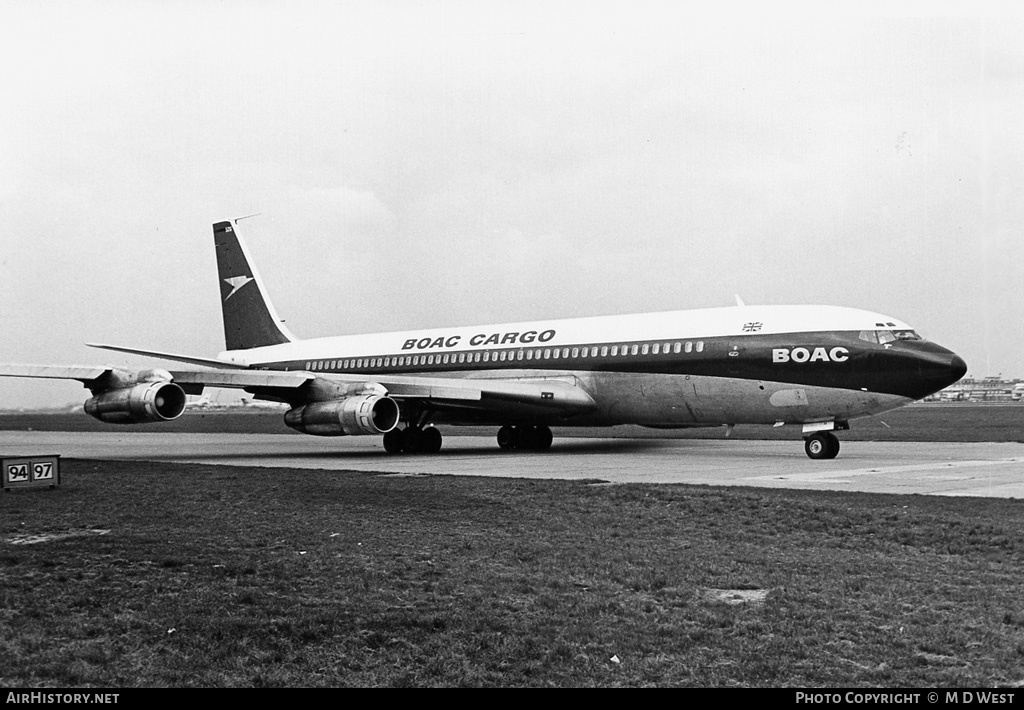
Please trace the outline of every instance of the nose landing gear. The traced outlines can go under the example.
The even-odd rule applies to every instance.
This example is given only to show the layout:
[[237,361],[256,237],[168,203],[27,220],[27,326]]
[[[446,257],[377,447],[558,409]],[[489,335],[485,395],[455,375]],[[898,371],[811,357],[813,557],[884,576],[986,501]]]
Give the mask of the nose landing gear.
[[805,437],[805,451],[808,457],[812,459],[833,459],[838,455],[840,448],[840,441],[832,432],[826,431],[821,431]]

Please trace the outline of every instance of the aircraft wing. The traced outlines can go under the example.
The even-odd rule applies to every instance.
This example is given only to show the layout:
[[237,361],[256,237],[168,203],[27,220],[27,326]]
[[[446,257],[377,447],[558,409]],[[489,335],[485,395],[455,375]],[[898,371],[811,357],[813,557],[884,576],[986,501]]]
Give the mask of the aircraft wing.
[[78,380],[91,389],[107,390],[141,381],[163,380],[177,383],[187,394],[198,395],[208,386],[242,389],[291,403],[344,397],[354,392],[372,390],[400,401],[415,400],[422,405],[444,408],[466,408],[499,414],[529,407],[568,414],[593,408],[594,402],[590,395],[571,378],[493,379],[484,378],[464,379],[419,376],[385,375],[378,377],[343,373],[315,374],[311,372],[220,368],[185,370],[130,370],[105,366],[0,364],[0,376]]

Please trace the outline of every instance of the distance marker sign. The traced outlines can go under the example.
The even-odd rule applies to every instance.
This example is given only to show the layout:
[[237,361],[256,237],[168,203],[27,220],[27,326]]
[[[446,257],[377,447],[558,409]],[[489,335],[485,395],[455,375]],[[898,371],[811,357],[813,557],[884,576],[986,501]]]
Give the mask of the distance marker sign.
[[59,455],[39,456],[0,459],[0,475],[4,491],[19,488],[35,488],[44,487],[55,488],[60,484]]

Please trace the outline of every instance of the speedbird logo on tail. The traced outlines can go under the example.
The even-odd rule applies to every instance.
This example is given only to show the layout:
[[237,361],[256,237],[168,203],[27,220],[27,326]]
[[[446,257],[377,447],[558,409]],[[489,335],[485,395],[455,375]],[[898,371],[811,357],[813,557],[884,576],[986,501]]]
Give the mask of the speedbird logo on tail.
[[246,284],[254,280],[254,277],[240,276],[222,280],[232,286],[232,291],[226,296],[224,300],[227,301]]

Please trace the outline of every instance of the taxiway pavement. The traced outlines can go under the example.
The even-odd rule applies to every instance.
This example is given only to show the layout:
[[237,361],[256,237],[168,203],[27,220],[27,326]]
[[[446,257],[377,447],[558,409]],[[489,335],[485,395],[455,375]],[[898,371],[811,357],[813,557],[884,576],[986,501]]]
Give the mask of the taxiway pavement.
[[1024,498],[1024,443],[993,443],[843,442],[838,459],[813,462],[804,455],[802,441],[771,441],[587,438],[557,438],[551,450],[544,452],[510,452],[499,450],[492,437],[446,436],[443,451],[429,455],[388,455],[377,437],[323,438],[294,435],[38,432],[0,431],[0,457],[56,453],[67,458],[169,461],[244,466],[327,469],[400,474],[469,475],[551,479],[598,480],[613,483],[673,483],[748,486],[931,495]]

